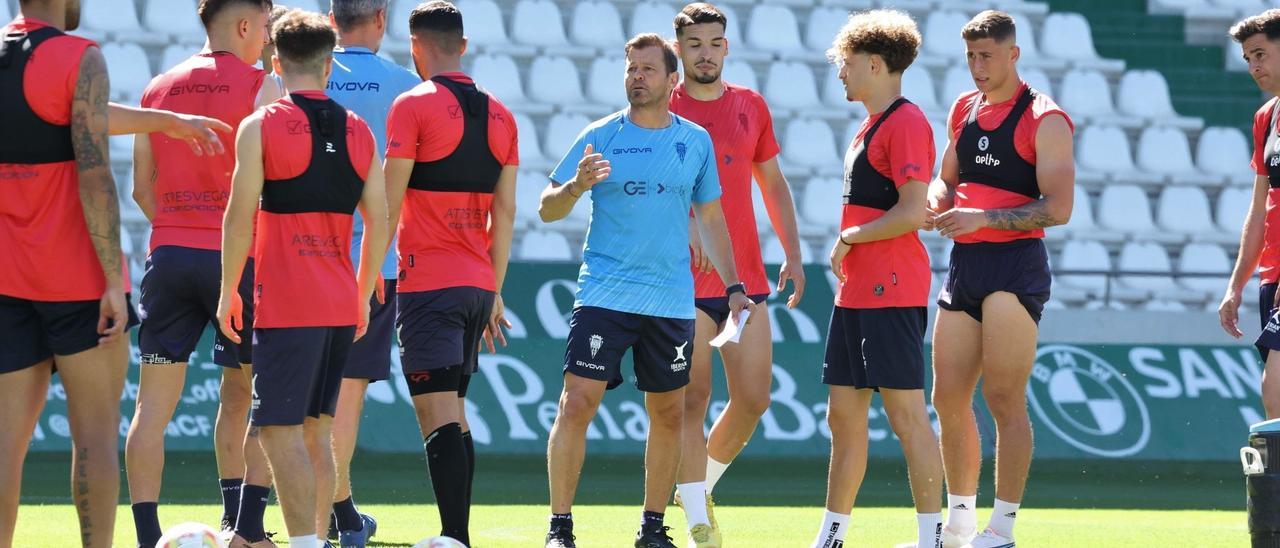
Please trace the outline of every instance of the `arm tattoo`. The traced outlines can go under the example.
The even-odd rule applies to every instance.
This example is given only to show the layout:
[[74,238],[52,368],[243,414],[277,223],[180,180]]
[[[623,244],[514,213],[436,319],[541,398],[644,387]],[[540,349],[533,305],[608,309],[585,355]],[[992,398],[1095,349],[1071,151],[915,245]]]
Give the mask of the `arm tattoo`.
[[107,279],[121,275],[120,221],[119,205],[114,179],[110,169],[107,138],[109,85],[104,58],[98,49],[88,49],[82,59],[72,106],[72,140],[79,178],[79,191],[87,228],[96,253]]
[[1013,208],[985,210],[985,214],[989,227],[1000,230],[1012,230],[1017,231],[1030,230],[1053,226],[1059,224],[1048,212],[1046,203],[1044,199],[1039,199],[1022,206]]

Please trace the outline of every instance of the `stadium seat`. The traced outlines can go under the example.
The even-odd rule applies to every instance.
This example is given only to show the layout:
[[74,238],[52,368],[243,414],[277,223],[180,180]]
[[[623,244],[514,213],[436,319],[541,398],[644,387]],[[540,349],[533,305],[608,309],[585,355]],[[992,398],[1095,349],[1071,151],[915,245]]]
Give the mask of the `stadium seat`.
[[517,127],[520,163],[522,167],[545,166],[551,162],[545,157],[539,144],[538,127],[527,115],[520,113],[514,114]]
[[801,42],[797,20],[792,10],[784,6],[765,4],[759,4],[752,9],[747,30],[747,40],[752,47],[769,52],[787,54],[804,52],[804,47]]
[[944,122],[935,119],[930,121],[931,130],[933,138],[935,159],[935,164],[933,168],[933,175],[939,175],[942,161],[949,138],[948,130]]
[[106,60],[111,88],[112,99],[132,104],[138,102],[142,92],[153,76],[145,51],[137,44],[132,43],[110,42],[102,46],[102,52]]
[[815,178],[808,181],[804,188],[800,209],[805,222],[801,224],[801,232],[807,234],[830,235],[839,230],[842,212],[842,198],[844,187],[842,180],[838,179],[826,178],[819,179]]
[[1077,180],[1099,180],[1102,176],[1110,174],[1128,174],[1135,171],[1128,140],[1123,131],[1116,127],[1099,125],[1087,125],[1079,134],[1077,146],[1077,161],[1082,170],[1077,170]]
[[819,107],[820,103],[813,72],[809,65],[799,62],[783,62],[774,62],[769,68],[767,80],[765,84],[764,95],[771,107],[796,110],[812,110]]
[[553,57],[539,56],[533,60],[529,73],[529,91],[531,98],[536,101],[565,107],[581,105],[584,101],[578,70],[569,59],[557,56]]
[[727,59],[722,72],[722,78],[724,81],[755,90],[760,89],[756,72],[754,68],[746,62],[729,59]]
[[854,118],[844,127],[846,127],[845,131],[837,143],[839,151],[846,151],[850,147],[865,120],[860,118]]
[[1038,28],[1032,19],[1020,13],[1011,13],[1017,25],[1017,33],[1016,42],[1020,49],[1019,68],[1042,67],[1060,70],[1066,66],[1064,61],[1043,55],[1037,44]]
[[786,128],[783,147],[785,158],[798,165],[821,169],[825,172],[838,172],[842,167],[840,158],[834,145],[835,138],[830,127],[824,121],[809,119],[797,119],[790,122]]
[[1217,200],[1215,211],[1215,223],[1219,230],[1238,239],[1252,201],[1253,188],[1232,187],[1223,189]]
[[521,169],[517,175],[516,198],[516,222],[525,226],[536,226],[542,223],[538,213],[541,194],[548,182],[547,176],[545,172],[526,169]]
[[1019,73],[1023,80],[1033,88],[1043,93],[1055,98],[1054,88],[1048,75],[1045,71],[1034,68],[1024,70],[1020,69]]
[[1179,116],[1173,107],[1167,80],[1156,70],[1134,70],[1125,73],[1116,92],[1121,112],[1153,122],[1185,129],[1200,129],[1204,123],[1202,118]]
[[951,66],[944,75],[941,99],[946,102],[946,108],[950,108],[953,103],[963,94],[976,89],[972,76],[968,69],[967,65],[956,64]]
[[1184,247],[1179,258],[1177,271],[1180,273],[1217,274],[1213,277],[1182,277],[1178,280],[1182,286],[1189,289],[1205,293],[1210,299],[1225,291],[1232,265],[1228,255],[1220,245],[1201,243],[1192,243]]
[[[636,4],[632,12],[629,29],[631,37],[641,33],[655,33],[667,39],[674,38],[674,29],[673,25],[674,17],[679,10],[670,4],[647,0]],[[618,48],[618,43],[613,45]]]
[[935,117],[945,114],[937,99],[937,90],[931,75],[922,65],[921,67],[907,68],[902,77],[902,94],[916,104],[928,115]]
[[965,52],[964,43],[958,30],[968,23],[970,17],[956,11],[931,11],[924,24],[923,32],[924,52],[941,60],[945,66],[948,66],[964,62]]
[[[553,116],[547,124],[546,136],[543,142],[545,155],[554,163],[558,163],[569,152],[569,148],[581,133],[591,121],[588,117],[582,114],[561,113]],[[582,151],[572,151],[579,155]]]
[[1220,177],[1231,182],[1249,184],[1254,180],[1254,174],[1249,167],[1251,158],[1250,145],[1244,134],[1236,128],[1224,127],[1209,127],[1204,129],[1197,144],[1196,155],[1198,168],[1210,175]]
[[[148,2],[145,12],[144,19],[147,28],[153,32],[177,35],[188,40],[192,37],[203,37],[205,33],[204,28],[197,15],[195,0],[165,0]],[[92,3],[101,0],[88,0]]]
[[1142,310],[1157,312],[1184,312],[1188,310],[1187,306],[1181,302],[1157,298],[1145,302],[1141,307]]
[[753,211],[757,227],[759,234],[772,234],[772,222],[768,215],[761,191],[758,185],[752,184],[751,187],[752,195]]
[[1236,237],[1218,231],[1213,223],[1209,200],[1203,189],[1198,187],[1178,186],[1169,186],[1162,191],[1157,202],[1157,226],[1162,230],[1217,242],[1231,242]]
[[113,32],[132,37],[136,37],[142,30],[137,14],[135,0],[84,0],[81,4],[81,20],[85,29],[106,32]]
[[159,67],[160,73],[166,72],[189,58],[200,51],[201,47],[189,44],[173,44],[164,49],[161,56],[161,63]]
[[1122,249],[1119,256],[1118,267],[1120,271],[1151,273],[1150,275],[1140,275],[1132,274],[1118,276],[1121,287],[1137,290],[1141,293],[1130,296],[1122,292],[1117,296],[1126,300],[1133,300],[1145,298],[1147,292],[1158,298],[1185,301],[1189,300],[1196,301],[1203,299],[1203,293],[1195,291],[1190,291],[1177,285],[1170,274],[1173,270],[1169,255],[1163,246],[1149,242],[1128,242]]
[[566,237],[562,233],[543,231],[532,231],[524,234],[520,242],[519,253],[521,259],[531,261],[570,261],[573,257],[573,253]]
[[575,43],[583,45],[612,50],[617,49],[619,44],[625,43],[621,18],[616,5],[610,2],[594,1],[586,1],[575,4],[571,26],[571,37]]
[[1169,127],[1147,127],[1141,134],[1138,142],[1137,165],[1140,170],[1170,178],[1174,183],[1187,183],[1206,182],[1211,178],[1200,175],[1192,162],[1190,146],[1183,131]]
[[[1063,271],[1081,270],[1092,271],[1111,271],[1111,261],[1106,249],[1101,243],[1095,241],[1081,240],[1071,240],[1064,245],[1059,266]],[[1107,276],[1100,274],[1063,274],[1055,277],[1064,285],[1084,290],[1092,297],[1101,297],[1107,293]]]
[[501,8],[493,0],[463,0],[458,6],[464,17],[464,26],[469,44],[482,47],[487,50],[508,48],[512,44],[503,21]]
[[[775,235],[770,235],[762,241],[762,257],[764,262],[769,265],[781,264],[786,258],[785,251],[779,238]],[[800,246],[801,256],[810,262],[815,256],[811,245],[802,237],[799,241]]]
[[1115,111],[1109,84],[1104,76],[1096,70],[1070,70],[1063,77],[1058,103],[1077,121],[1086,116],[1098,120],[1107,120],[1114,124]]
[[865,106],[861,102],[849,101],[843,84],[838,75],[838,71],[833,65],[822,71],[823,87],[822,91],[823,99],[823,104],[827,107],[829,112],[839,112],[843,118],[852,115],[859,118],[865,118],[867,114]]
[[1108,185],[1103,191],[1100,200],[1098,215],[1099,224],[1105,229],[1125,232],[1139,238],[1178,242],[1186,238],[1181,235],[1172,235],[1158,234],[1152,219],[1151,204],[1146,193],[1139,186],[1124,184]]
[[811,11],[807,22],[805,34],[805,44],[812,50],[816,52],[824,52],[830,48],[837,34],[850,16],[847,10],[830,7],[819,7]]
[[1086,17],[1077,13],[1059,13],[1050,13],[1045,19],[1040,33],[1042,37],[1041,48],[1045,55],[1072,62],[1075,66],[1095,68],[1112,71],[1123,70],[1123,61],[1104,60],[1100,58],[1094,46],[1090,27]]
[[562,15],[558,6],[550,0],[520,0],[515,4],[514,13],[511,19],[513,23],[512,35],[515,41],[533,46],[548,47],[556,47],[565,46],[569,44],[565,34]]
[[522,88],[520,75],[515,61],[510,57],[503,55],[482,54],[474,58],[470,72],[475,81],[499,98],[505,105],[520,108],[516,106],[529,102]]
[[623,108],[628,104],[624,85],[625,65],[625,59],[613,57],[598,57],[591,64],[587,85],[587,91],[589,99],[594,102],[615,109]]
[[1070,220],[1062,229],[1074,238],[1079,239],[1097,240],[1104,242],[1119,242],[1125,240],[1126,234],[1104,230],[1096,224],[1092,199],[1086,190],[1080,185],[1075,185],[1073,207]]

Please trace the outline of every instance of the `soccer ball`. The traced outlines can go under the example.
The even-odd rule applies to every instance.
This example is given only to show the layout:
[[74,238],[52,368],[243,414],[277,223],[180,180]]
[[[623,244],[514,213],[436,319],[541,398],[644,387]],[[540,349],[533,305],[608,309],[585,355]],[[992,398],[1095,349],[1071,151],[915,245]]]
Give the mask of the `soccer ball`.
[[216,532],[205,524],[190,522],[171,527],[161,538],[156,545],[156,548],[225,548],[225,544],[219,539]]
[[415,548],[468,548],[464,544],[457,540],[446,536],[438,536],[421,540],[412,547]]

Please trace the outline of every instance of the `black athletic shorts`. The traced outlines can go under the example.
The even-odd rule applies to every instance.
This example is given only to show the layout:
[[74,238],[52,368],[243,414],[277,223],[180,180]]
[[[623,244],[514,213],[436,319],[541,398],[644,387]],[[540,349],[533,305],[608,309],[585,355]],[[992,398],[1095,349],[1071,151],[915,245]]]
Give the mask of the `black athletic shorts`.
[[689,383],[689,369],[694,333],[694,320],[648,316],[588,306],[575,308],[571,316],[564,371],[581,377],[608,382],[609,390],[622,384],[621,364],[622,358],[628,349],[632,349],[637,388],[645,392],[666,392],[684,387]]
[[416,396],[430,393],[455,392],[458,397],[466,397],[472,375],[464,372],[464,366],[460,364],[442,368],[409,372],[404,373],[408,389],[411,396]]
[[389,377],[391,361],[391,350],[395,333],[396,299],[396,280],[383,280],[385,291],[385,304],[378,303],[376,296],[371,297],[371,303],[368,328],[364,336],[353,344],[343,374],[343,378],[358,379],[366,379],[371,382],[385,380]]
[[396,324],[400,339],[402,368],[405,373],[433,370],[462,365],[461,374],[469,375],[476,371],[480,344],[495,300],[495,292],[473,287],[453,287],[423,292],[400,293],[396,296],[398,309]]
[[301,425],[307,417],[317,418],[321,415],[334,415],[344,367],[355,335],[355,326],[329,327],[260,328],[253,330],[254,356],[252,390],[253,397],[251,421],[254,426],[284,426]]
[[962,311],[978,321],[982,322],[982,305],[985,298],[996,292],[1007,292],[1015,295],[1036,323],[1040,321],[1044,306],[1050,296],[1051,278],[1046,247],[1041,239],[1022,239],[1009,242],[955,244],[951,252],[949,274],[937,300],[939,307],[951,311]]
[[850,386],[861,389],[870,388],[878,390],[882,388],[907,390],[924,388],[924,337],[927,321],[927,309],[923,307],[860,309],[834,307],[830,323],[822,373],[822,382],[829,385]]
[[[252,363],[252,345],[235,343],[222,334],[216,317],[221,288],[221,251],[161,245],[148,256],[145,273],[141,285],[139,312],[142,322],[138,337],[141,365],[162,365],[188,362],[206,326],[212,325],[215,333],[213,361],[222,367],[239,368],[241,363]],[[250,340],[253,317],[253,263],[251,258],[246,264],[239,287],[244,313],[243,330],[238,333],[243,340]]]
[[[101,336],[97,330],[100,311],[100,300],[56,302],[44,301],[34,301],[0,295],[0,374],[18,371],[34,366],[54,356],[70,356],[96,347]],[[139,325],[130,294],[126,294],[126,306],[129,312],[125,331]]]
[[[1275,298],[1277,290],[1277,283],[1259,285],[1259,312],[1261,328],[1265,331],[1273,315],[1275,307]],[[1263,344],[1260,336],[1255,345],[1259,352],[1264,363],[1267,359],[1271,348]]]
[[[723,325],[730,315],[729,298],[726,296],[723,297],[699,298],[695,299],[695,305],[697,309],[705,313],[714,321],[716,325]],[[765,302],[768,298],[769,294],[749,295],[749,297],[754,303],[759,304]]]

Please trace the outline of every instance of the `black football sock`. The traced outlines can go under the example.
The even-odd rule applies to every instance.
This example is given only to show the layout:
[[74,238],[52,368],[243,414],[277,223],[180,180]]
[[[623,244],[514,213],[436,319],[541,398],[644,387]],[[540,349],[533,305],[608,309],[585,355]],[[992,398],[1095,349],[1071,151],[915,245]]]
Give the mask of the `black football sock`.
[[665,514],[657,512],[644,511],[642,515],[641,528],[641,532],[662,531],[664,524],[664,520]]
[[463,444],[466,451],[468,475],[468,481],[466,487],[466,497],[465,497],[468,513],[472,502],[473,487],[475,475],[476,455],[474,441],[471,432],[468,430],[462,434]]
[[242,486],[243,482],[242,478],[227,478],[219,480],[223,506],[223,524],[228,528],[234,530],[238,516]]
[[469,513],[466,501],[466,486],[469,482],[466,453],[462,437],[461,426],[457,423],[449,423],[435,430],[424,440],[424,444],[433,490],[435,494],[442,525],[442,534],[453,538],[466,545],[470,545],[468,530]]
[[244,484],[241,493],[240,511],[237,520],[236,533],[249,542],[258,542],[266,538],[263,522],[265,511],[269,498],[271,489],[268,487]]
[[353,499],[350,495],[348,498],[333,504],[333,513],[336,519],[337,527],[340,531],[360,531],[363,527],[362,519],[354,503]]
[[158,518],[157,503],[153,502],[132,504],[132,510],[139,548],[153,548],[163,535]]

